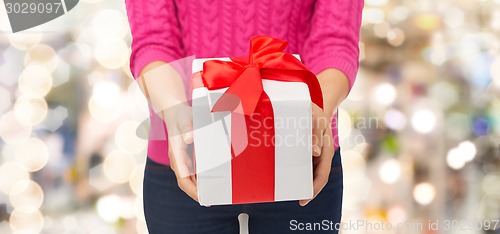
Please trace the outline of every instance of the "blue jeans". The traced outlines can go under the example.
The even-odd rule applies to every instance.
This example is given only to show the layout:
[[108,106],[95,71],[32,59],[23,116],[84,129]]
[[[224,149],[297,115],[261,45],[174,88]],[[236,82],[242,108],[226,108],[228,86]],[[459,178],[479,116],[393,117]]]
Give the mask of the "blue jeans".
[[238,205],[228,205],[205,207],[201,206],[187,195],[178,187],[175,175],[170,167],[158,164],[148,159],[145,170],[144,183],[144,208],[147,225],[150,234],[161,234],[166,233],[185,234],[239,234],[238,214],[245,213],[249,215],[249,221],[248,226],[250,234],[281,233],[338,233],[334,225],[340,222],[341,216],[343,185],[343,178],[340,152],[339,148],[335,153],[332,164],[332,168],[327,184],[316,198],[304,207],[299,206],[298,201],[293,201]]

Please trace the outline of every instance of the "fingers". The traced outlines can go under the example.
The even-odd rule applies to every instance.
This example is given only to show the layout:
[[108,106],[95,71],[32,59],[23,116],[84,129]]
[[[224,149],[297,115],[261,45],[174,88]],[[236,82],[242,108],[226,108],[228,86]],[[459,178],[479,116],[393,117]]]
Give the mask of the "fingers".
[[313,105],[312,110],[312,155],[318,158],[321,154],[322,147],[323,143],[323,138],[324,132],[328,125],[328,120],[322,109],[315,105]]
[[321,150],[323,142],[322,143],[323,135],[323,129],[321,129],[313,127],[312,136],[312,155],[316,157],[320,156],[321,154]]
[[192,113],[190,108],[182,112],[182,113],[178,118],[177,123],[177,127],[180,133],[185,144],[192,144],[193,142],[193,130]]
[[193,135],[192,131],[188,131],[190,132],[183,133],[182,136],[183,140],[185,144],[192,144],[193,142]]
[[315,159],[320,161],[317,165],[314,171],[313,188],[313,198],[304,200],[300,200],[299,203],[302,207],[306,205],[316,197],[325,186],[327,184],[329,176],[331,165],[331,159],[330,159],[326,157],[318,157],[320,158]]
[[195,171],[194,170],[194,165],[191,154],[189,150],[189,145],[193,143],[193,135],[192,114],[191,107],[187,106],[179,106],[176,107],[175,112],[170,112],[170,115],[166,114],[163,117],[167,125],[168,133],[170,165],[176,176],[179,188],[193,199],[198,201],[197,192]]
[[179,188],[196,201],[198,201],[197,191],[196,182],[190,177],[186,177],[188,178],[178,178],[177,180]]
[[190,157],[185,150],[187,146],[184,143],[180,136],[170,137],[169,147],[170,147],[169,153],[171,168],[172,168],[176,176],[179,188],[183,191],[189,196],[196,201],[198,201],[197,192],[196,182],[196,178],[193,167],[193,163]]
[[[184,162],[180,163],[177,162],[179,161],[175,161],[175,165],[176,170],[174,170],[174,171],[176,175],[179,188],[183,191],[189,196],[196,201],[198,201],[196,182],[196,177],[192,170],[192,161],[189,159],[184,159]],[[178,160],[180,158],[173,157],[177,159],[174,160]]]
[[320,157],[326,157],[332,159],[335,152],[334,145],[334,141],[331,130],[329,129],[327,129],[322,137],[323,141],[321,153]]
[[302,200],[298,202],[302,206],[306,205],[317,196],[328,182],[329,176],[331,169],[331,165],[334,153],[334,147],[333,142],[332,135],[331,131],[327,130],[321,138],[323,143],[321,153],[319,157],[313,159],[314,168],[313,191],[314,195],[312,199]]
[[193,164],[191,157],[187,152],[187,146],[181,138],[181,136],[176,136],[174,137],[169,137],[169,143],[170,149],[172,153],[169,155],[171,160],[171,164],[174,164],[175,168],[174,173],[175,171],[178,178],[188,178],[192,175],[194,175]]

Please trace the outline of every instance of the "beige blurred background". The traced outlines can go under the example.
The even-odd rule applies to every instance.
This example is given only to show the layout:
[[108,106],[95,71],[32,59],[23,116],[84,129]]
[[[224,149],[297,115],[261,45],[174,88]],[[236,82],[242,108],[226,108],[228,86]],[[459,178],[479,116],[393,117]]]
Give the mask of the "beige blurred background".
[[[373,225],[355,231],[348,228],[341,233],[500,233],[492,230],[500,216],[500,0],[365,0],[361,38],[361,68],[354,88],[339,112],[342,155],[344,170],[344,198],[343,223],[362,221]],[[129,73],[130,35],[123,1],[82,0],[74,9],[58,19],[33,29],[13,35],[2,3],[0,10],[0,233],[147,233],[142,207],[142,181],[147,142],[136,135],[136,129],[148,116],[146,101]],[[376,230],[375,223],[387,225],[407,225],[397,230]],[[428,230],[428,224],[440,220],[440,230]],[[447,229],[444,225],[447,221],[453,226]]]

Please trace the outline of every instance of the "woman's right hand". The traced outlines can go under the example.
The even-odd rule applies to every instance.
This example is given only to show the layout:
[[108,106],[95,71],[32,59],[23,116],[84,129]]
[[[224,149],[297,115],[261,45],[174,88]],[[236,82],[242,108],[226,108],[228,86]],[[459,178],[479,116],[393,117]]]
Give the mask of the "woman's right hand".
[[197,201],[197,193],[195,172],[192,154],[189,148],[193,141],[192,111],[187,101],[184,82],[179,73],[169,64],[159,61],[151,63],[144,67],[138,80],[139,86],[148,100],[149,104],[158,115],[161,115],[167,127],[168,135],[170,165],[174,172],[177,178],[178,185],[184,192]]
[[187,104],[179,104],[162,112],[164,120],[167,126],[169,147],[169,153],[170,165],[175,173],[179,188],[195,200],[198,201],[197,193],[196,180],[192,151],[189,149],[191,144],[193,143],[193,137],[192,112],[191,107]]

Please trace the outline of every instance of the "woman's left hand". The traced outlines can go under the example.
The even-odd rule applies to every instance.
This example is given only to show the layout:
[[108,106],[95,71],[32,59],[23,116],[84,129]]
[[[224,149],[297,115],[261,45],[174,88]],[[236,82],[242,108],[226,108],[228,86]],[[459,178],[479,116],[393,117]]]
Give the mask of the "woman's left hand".
[[306,205],[319,194],[328,181],[331,168],[331,165],[334,154],[334,138],[333,140],[331,125],[332,117],[341,103],[346,97],[349,91],[349,81],[345,74],[339,70],[330,68],[320,72],[317,76],[321,86],[324,103],[324,108],[322,109],[314,104],[312,109],[313,117],[313,144],[313,187],[314,195],[312,199],[302,200],[298,202],[302,206]]
[[312,138],[313,160],[313,187],[314,195],[312,199],[298,201],[300,205],[304,206],[317,196],[322,189],[327,184],[331,168],[332,158],[333,160],[334,150],[332,132],[330,122],[331,124],[331,118],[320,108],[317,105],[313,104],[312,111],[313,120],[312,122],[313,126],[312,127],[313,131]]

